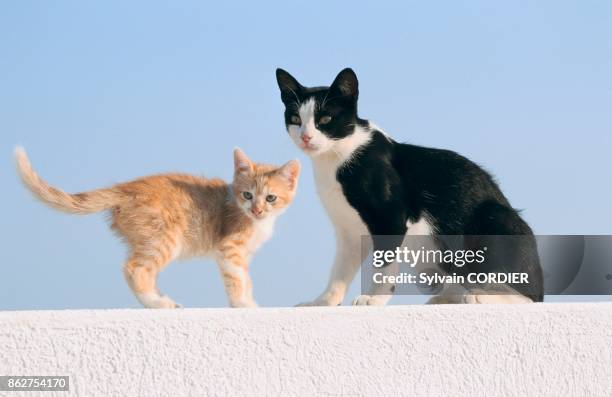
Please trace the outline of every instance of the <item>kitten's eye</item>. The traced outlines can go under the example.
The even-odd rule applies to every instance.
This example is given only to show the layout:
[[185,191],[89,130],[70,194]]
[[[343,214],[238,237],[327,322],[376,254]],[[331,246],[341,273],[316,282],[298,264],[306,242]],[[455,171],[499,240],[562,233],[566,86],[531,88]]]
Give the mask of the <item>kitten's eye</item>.
[[329,123],[332,119],[332,117],[330,116],[322,116],[319,120],[319,124],[324,125]]
[[277,196],[271,194],[266,196],[266,201],[270,203],[274,202],[275,200],[276,202]]
[[290,119],[291,124],[299,125],[301,124],[301,120],[299,116],[295,115],[292,115]]
[[243,197],[247,200],[251,200],[253,198],[253,194],[251,192],[245,191],[243,193]]

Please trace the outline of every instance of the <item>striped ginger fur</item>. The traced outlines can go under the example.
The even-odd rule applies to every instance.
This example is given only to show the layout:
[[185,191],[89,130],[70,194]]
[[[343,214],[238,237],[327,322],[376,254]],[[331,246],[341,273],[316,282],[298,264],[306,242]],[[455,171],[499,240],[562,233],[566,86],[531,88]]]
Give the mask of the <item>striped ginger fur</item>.
[[230,307],[256,307],[252,294],[252,284],[248,272],[250,259],[260,246],[271,236],[274,222],[292,201],[296,191],[300,170],[299,162],[293,160],[280,167],[252,162],[240,149],[234,149],[234,178],[231,185],[220,179],[211,179],[183,174],[160,174],[141,178],[109,187],[76,194],[70,194],[48,184],[34,171],[24,149],[19,147],[15,149],[17,169],[24,184],[36,198],[54,209],[73,214],[88,214],[106,210],[110,212],[113,229],[128,246],[129,256],[123,267],[126,281],[138,300],[147,308],[173,308],[181,306],[158,290],[156,283],[158,273],[174,260],[205,256],[215,259],[223,279]]

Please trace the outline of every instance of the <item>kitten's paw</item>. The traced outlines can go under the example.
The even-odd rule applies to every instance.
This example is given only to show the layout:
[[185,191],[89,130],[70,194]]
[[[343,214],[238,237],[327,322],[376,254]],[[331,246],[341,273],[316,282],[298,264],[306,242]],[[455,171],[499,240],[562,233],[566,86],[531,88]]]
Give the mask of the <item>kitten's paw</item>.
[[162,309],[166,309],[181,308],[183,307],[172,300],[172,299],[164,295],[160,295],[156,293],[146,293],[142,294],[137,294],[136,296],[139,301],[147,308]]
[[166,297],[165,295],[160,297],[157,308],[172,309],[178,308],[182,308],[182,305],[181,305],[177,303],[167,296]]
[[166,297],[165,295],[160,297],[157,308],[172,309],[183,307],[181,305],[177,303],[167,296]]
[[257,303],[255,301],[251,300],[249,301],[246,300],[242,301],[231,302],[231,307],[236,308],[254,308],[258,307]]
[[390,298],[390,295],[359,295],[352,301],[351,305],[356,306],[361,306],[365,305],[374,306],[383,306],[387,303]]

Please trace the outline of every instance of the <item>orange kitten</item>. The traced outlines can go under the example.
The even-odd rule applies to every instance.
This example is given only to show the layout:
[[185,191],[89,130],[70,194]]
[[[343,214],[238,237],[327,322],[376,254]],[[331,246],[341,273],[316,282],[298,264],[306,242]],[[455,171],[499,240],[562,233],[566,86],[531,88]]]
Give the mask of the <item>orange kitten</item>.
[[231,307],[256,307],[252,295],[252,285],[248,272],[249,263],[253,254],[271,235],[275,219],[291,202],[296,191],[300,165],[297,160],[290,161],[281,167],[252,163],[239,148],[234,151],[234,179],[231,185],[219,179],[209,179],[181,174],[165,174],[146,177],[107,188],[76,194],[68,194],[47,184],[34,171],[24,150],[18,147],[15,152],[19,174],[27,188],[39,199],[51,207],[68,213],[85,214],[106,210],[111,211],[112,229],[128,244],[129,256],[123,267],[126,280],[139,301],[147,308],[172,308],[180,306],[156,288],[157,273],[175,259],[184,259],[196,256],[208,256],[217,260]]

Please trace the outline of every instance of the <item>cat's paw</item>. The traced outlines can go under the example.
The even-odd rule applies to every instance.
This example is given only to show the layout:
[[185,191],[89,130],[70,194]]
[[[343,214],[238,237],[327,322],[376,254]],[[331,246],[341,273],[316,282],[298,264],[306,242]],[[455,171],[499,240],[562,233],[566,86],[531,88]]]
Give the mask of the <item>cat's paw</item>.
[[161,296],[154,307],[154,308],[171,309],[182,308],[182,305],[179,304],[167,296],[163,295],[165,296]]
[[388,301],[391,297],[388,295],[359,295],[352,301],[351,305],[356,306],[362,306],[366,305],[371,306],[384,306]]
[[506,295],[484,294],[479,294],[470,293],[463,295],[462,303],[469,304],[519,304],[530,303],[534,302],[529,298],[521,295]]
[[462,303],[469,304],[478,304],[483,303],[485,302],[481,302],[480,295],[476,294],[464,294],[462,297]]
[[175,302],[169,297],[164,295],[160,295],[156,293],[146,293],[142,294],[137,294],[136,296],[139,301],[147,308],[162,309],[167,309],[182,308],[182,305]]
[[236,308],[254,308],[258,307],[257,303],[255,301],[251,300],[243,300],[239,301],[236,301],[231,303],[231,307]]
[[467,302],[463,302],[464,296],[450,295],[435,295],[430,298],[426,303],[427,304],[452,304],[465,303]]
[[167,296],[163,295],[165,296],[161,296],[157,303],[157,306],[154,307],[156,308],[171,309],[180,308],[183,306],[177,303]]
[[331,292],[326,292],[313,301],[298,303],[300,304],[294,305],[297,307],[325,306],[336,306],[341,305],[344,295],[342,294]]
[[307,302],[303,302],[296,305],[294,306],[297,307],[306,307],[325,306],[337,306],[341,305],[341,301],[326,299],[322,299],[318,298],[313,301]]
[[315,301],[304,302],[298,303],[300,304],[295,305],[295,307],[306,307],[325,306],[331,306],[331,304],[329,302],[321,300],[313,300]]

